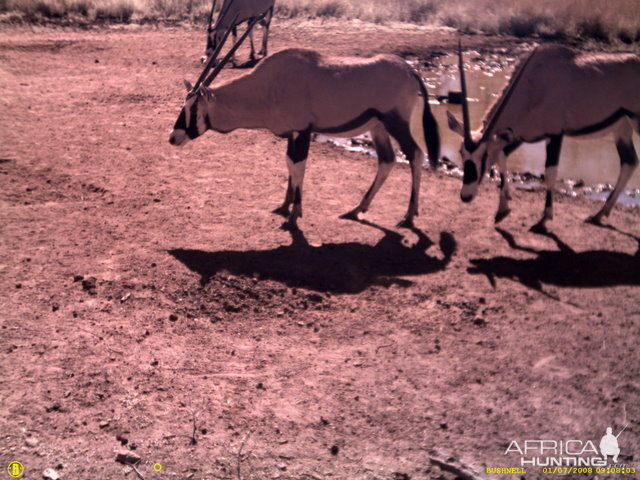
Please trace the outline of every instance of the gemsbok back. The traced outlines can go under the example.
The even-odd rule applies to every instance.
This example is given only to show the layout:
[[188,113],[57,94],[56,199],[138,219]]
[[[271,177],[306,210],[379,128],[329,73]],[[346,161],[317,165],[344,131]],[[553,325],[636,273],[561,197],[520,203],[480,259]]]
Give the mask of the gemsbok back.
[[[207,40],[205,54],[201,59],[202,63],[206,63],[208,59],[221,42],[226,30],[231,29],[234,40],[234,44],[237,40],[237,26],[246,21],[249,25],[254,18],[262,16],[258,23],[263,27],[262,45],[261,49],[258,53],[259,56],[266,56],[267,52],[269,28],[273,14],[275,0],[224,0],[223,4],[215,24],[213,24],[213,19],[216,2],[216,0],[212,0],[212,6],[209,17],[207,32]],[[255,60],[256,56],[253,39],[253,32],[250,30],[250,60]],[[235,63],[235,57],[232,57],[232,63]]]
[[598,224],[609,215],[620,193],[626,185],[639,161],[632,142],[633,129],[640,134],[640,58],[633,54],[588,53],[561,46],[539,46],[519,64],[501,96],[485,115],[481,129],[471,133],[461,48],[459,47],[459,65],[463,95],[463,123],[459,122],[452,114],[448,114],[449,127],[463,137],[461,152],[464,169],[461,199],[466,203],[473,199],[488,167],[497,163],[501,181],[499,207],[495,218],[496,224],[510,213],[508,202],[510,198],[506,173],[506,157],[524,142],[530,143],[545,140],[547,144],[545,168],[546,200],[542,218],[532,227],[532,231],[546,232],[546,221],[553,219],[553,193],[563,136],[579,137],[596,136],[613,132],[621,167],[616,185],[601,209],[587,221]]
[[302,188],[306,162],[312,132],[349,137],[370,131],[378,157],[378,169],[374,181],[358,206],[343,216],[356,219],[359,212],[365,212],[395,163],[395,156],[389,136],[396,140],[411,166],[412,188],[408,211],[401,226],[411,227],[418,212],[420,181],[424,152],[428,151],[431,166],[435,166],[440,150],[438,127],[429,107],[427,90],[419,75],[402,59],[393,55],[381,55],[368,59],[326,57],[312,50],[286,49],[264,59],[252,71],[212,88],[207,88],[244,38],[246,32],[223,59],[210,73],[206,67],[194,87],[185,81],[188,93],[169,139],[172,145],[181,146],[210,130],[226,133],[239,128],[267,130],[288,141],[286,161],[289,173],[288,187],[283,204],[275,212],[289,217],[282,228],[296,230],[298,218],[302,216]]

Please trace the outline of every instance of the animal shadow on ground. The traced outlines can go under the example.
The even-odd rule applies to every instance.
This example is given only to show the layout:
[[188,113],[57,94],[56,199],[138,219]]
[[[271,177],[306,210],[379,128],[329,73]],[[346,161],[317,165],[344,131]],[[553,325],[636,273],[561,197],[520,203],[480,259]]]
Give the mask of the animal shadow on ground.
[[440,233],[439,247],[442,253],[442,258],[428,255],[426,251],[434,244],[421,230],[413,229],[418,238],[417,242],[410,246],[403,244],[404,237],[398,233],[368,222],[361,223],[383,230],[385,236],[374,246],[354,242],[334,244],[330,243],[314,246],[310,245],[301,231],[291,232],[292,241],[290,245],[268,250],[228,251],[209,252],[200,250],[174,249],[168,252],[191,270],[199,274],[203,286],[218,272],[227,272],[240,276],[257,276],[261,279],[275,280],[291,287],[301,287],[323,292],[346,293],[358,293],[373,285],[389,286],[395,284],[407,288],[414,283],[399,277],[429,274],[445,269],[456,251],[457,244],[452,234],[445,232]]
[[535,258],[522,259],[500,256],[487,259],[472,259],[471,262],[474,266],[467,269],[470,274],[484,274],[495,288],[497,277],[515,280],[530,288],[543,292],[543,284],[567,287],[603,287],[621,285],[640,285],[640,238],[618,230],[613,227],[605,227],[635,239],[638,243],[638,249],[634,255],[625,253],[602,250],[595,250],[580,252],[575,251],[555,234],[548,232],[541,234],[553,240],[558,245],[558,250],[542,250],[518,245],[512,234],[499,228],[495,228],[512,249],[537,254]]
[[235,64],[233,66],[234,69],[248,69],[252,68],[257,65],[262,58],[257,58],[253,60],[249,59],[244,62]]

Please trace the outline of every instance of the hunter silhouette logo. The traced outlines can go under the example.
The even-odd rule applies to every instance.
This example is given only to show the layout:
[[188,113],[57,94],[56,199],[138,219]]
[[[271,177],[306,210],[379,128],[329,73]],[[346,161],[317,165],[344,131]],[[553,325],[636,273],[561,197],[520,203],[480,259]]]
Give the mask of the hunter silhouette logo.
[[612,433],[612,427],[607,427],[605,435],[601,438],[600,443],[600,451],[603,457],[606,463],[608,456],[612,456],[613,463],[617,463],[618,456],[620,452],[620,449],[618,443],[618,438],[627,427],[629,425],[625,425],[621,431],[615,436]]

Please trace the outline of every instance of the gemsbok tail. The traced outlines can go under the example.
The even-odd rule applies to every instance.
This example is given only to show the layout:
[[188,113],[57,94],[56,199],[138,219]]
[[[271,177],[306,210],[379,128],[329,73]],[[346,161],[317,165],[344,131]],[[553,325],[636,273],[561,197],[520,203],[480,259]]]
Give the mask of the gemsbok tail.
[[421,100],[416,103],[411,114],[410,126],[411,134],[414,140],[421,149],[428,154],[431,169],[435,169],[437,165],[440,154],[440,138],[438,125],[430,109],[428,92],[420,76],[416,73],[415,75],[419,85],[422,96]]

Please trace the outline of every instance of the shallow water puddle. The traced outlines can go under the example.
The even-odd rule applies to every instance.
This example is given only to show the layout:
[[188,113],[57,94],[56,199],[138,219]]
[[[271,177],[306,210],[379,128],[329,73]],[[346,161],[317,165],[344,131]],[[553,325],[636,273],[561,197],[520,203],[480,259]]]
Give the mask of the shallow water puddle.
[[[563,180],[558,186],[558,190],[571,195],[583,195],[604,202],[617,179],[620,164],[612,134],[600,138],[580,139],[565,137],[562,148],[558,177]],[[503,54],[480,54],[476,52],[465,52],[466,70],[469,93],[469,108],[473,129],[480,125],[484,113],[499,96],[517,62],[517,57]],[[457,56],[450,55],[439,58],[436,65],[428,69],[418,68],[426,83],[431,97],[430,104],[439,126],[442,143],[442,156],[452,160],[442,167],[448,174],[461,175],[460,169],[454,167],[460,164],[459,151],[461,138],[447,127],[446,111],[450,110],[457,118],[462,118],[461,106],[439,101],[434,97],[446,97],[449,90],[458,90]],[[508,167],[510,172],[514,172],[513,179],[515,188],[534,189],[542,187],[540,177],[544,172],[545,142],[524,144],[509,156]],[[315,140],[334,143],[351,151],[360,151],[376,156],[370,141],[365,135],[352,140],[332,138],[318,135]],[[631,178],[625,191],[620,195],[618,202],[628,205],[640,206],[640,167]],[[634,135],[635,149],[640,153],[640,140]]]

